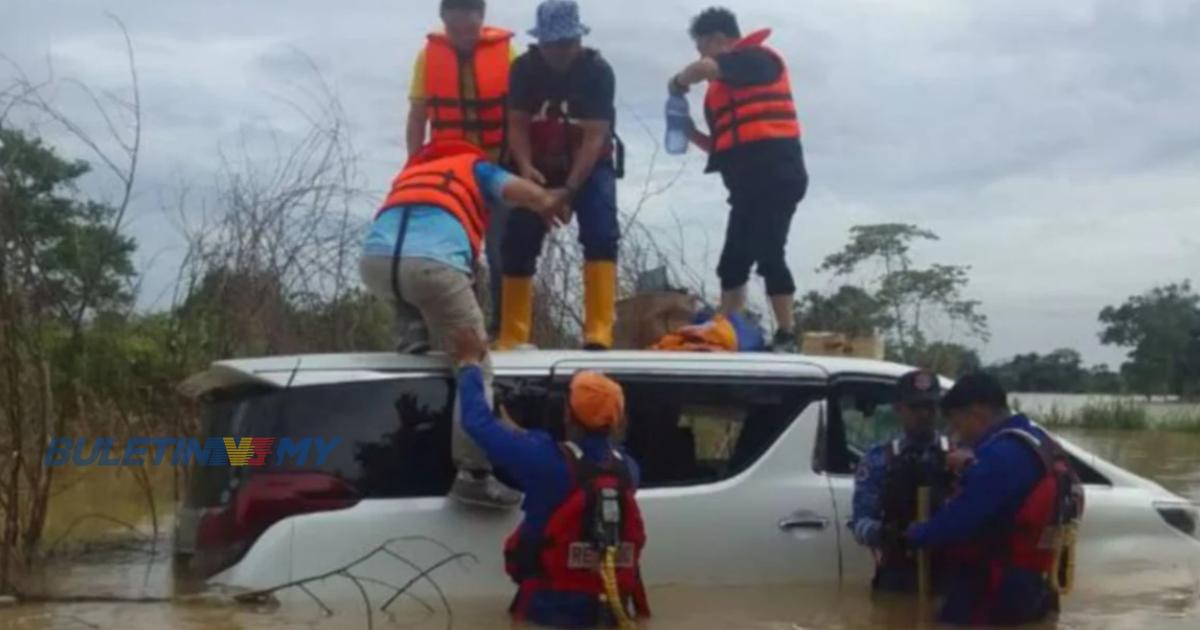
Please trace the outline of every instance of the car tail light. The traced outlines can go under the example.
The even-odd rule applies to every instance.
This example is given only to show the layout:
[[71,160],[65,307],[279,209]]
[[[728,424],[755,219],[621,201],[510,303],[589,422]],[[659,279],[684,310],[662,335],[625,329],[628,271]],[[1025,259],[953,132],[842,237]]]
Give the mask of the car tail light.
[[203,510],[196,525],[194,551],[190,563],[192,571],[207,577],[235,563],[258,537],[275,523],[290,516],[348,508],[358,503],[360,497],[353,487],[338,477],[324,473],[310,472],[267,473],[263,472],[249,477],[241,487],[235,490],[229,502],[220,508]]
[[1200,538],[1200,529],[1198,525],[1200,518],[1196,506],[1187,503],[1167,502],[1156,502],[1154,506],[1159,515],[1169,524],[1183,533],[1196,538]]

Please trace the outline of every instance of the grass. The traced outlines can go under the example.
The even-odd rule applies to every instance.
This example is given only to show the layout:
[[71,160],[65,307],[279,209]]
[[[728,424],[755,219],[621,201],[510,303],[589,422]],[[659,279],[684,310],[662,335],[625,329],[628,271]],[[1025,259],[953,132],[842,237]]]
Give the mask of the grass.
[[1093,429],[1133,430],[1156,430],[1190,432],[1200,432],[1200,408],[1183,408],[1156,416],[1152,414],[1147,406],[1132,400],[1116,400],[1090,402],[1074,412],[1067,412],[1055,404],[1049,410],[1036,414],[1036,419],[1044,425],[1052,427],[1071,427]]

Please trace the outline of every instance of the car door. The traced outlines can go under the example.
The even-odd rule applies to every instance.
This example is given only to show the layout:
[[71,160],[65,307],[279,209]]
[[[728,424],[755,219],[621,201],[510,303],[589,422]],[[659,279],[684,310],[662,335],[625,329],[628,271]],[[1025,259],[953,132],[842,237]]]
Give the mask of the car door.
[[707,358],[695,361],[680,360],[628,363],[606,360],[557,364],[553,378],[562,384],[579,368],[600,368],[623,384],[626,394],[627,425],[622,444],[640,465],[642,480],[638,496],[647,526],[648,542],[643,561],[643,574],[648,584],[713,583],[743,584],[837,580],[839,557],[835,508],[826,476],[813,471],[812,458],[824,391],[823,376],[808,372],[763,373]]
[[831,380],[822,430],[817,467],[828,476],[839,515],[838,523],[844,579],[849,583],[869,581],[874,572],[874,563],[871,551],[856,543],[848,523],[852,515],[855,475],[860,458],[874,445],[893,439],[900,432],[899,421],[892,407],[896,394],[896,381],[892,377],[862,375],[841,375]]

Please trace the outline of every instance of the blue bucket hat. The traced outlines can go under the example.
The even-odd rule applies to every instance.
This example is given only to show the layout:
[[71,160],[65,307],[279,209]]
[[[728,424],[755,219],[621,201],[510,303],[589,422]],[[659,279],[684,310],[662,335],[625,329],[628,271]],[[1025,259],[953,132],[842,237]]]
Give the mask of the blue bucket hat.
[[590,28],[583,24],[580,19],[578,3],[574,0],[544,0],[537,8],[537,25],[527,33],[541,43],[549,43],[580,38],[590,33]]

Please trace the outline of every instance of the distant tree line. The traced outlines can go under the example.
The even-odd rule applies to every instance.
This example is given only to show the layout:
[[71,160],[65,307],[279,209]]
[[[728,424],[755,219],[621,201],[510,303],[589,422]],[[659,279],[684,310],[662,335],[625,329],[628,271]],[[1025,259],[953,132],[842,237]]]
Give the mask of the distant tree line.
[[1200,297],[1187,280],[1154,288],[1099,312],[1102,343],[1128,349],[1127,360],[1116,369],[1106,365],[1085,366],[1078,351],[1058,348],[1046,354],[1028,353],[985,366],[970,341],[988,339],[988,323],[977,301],[964,296],[969,282],[969,267],[941,264],[916,266],[910,253],[915,243],[937,240],[937,234],[911,224],[879,224],[852,227],[849,243],[842,250],[827,257],[818,271],[828,272],[845,283],[828,292],[812,291],[800,297],[796,304],[797,321],[802,331],[836,332],[852,336],[883,335],[888,359],[931,369],[951,377],[982,369],[993,371],[1012,391],[1165,395],[1192,398],[1200,396]]

